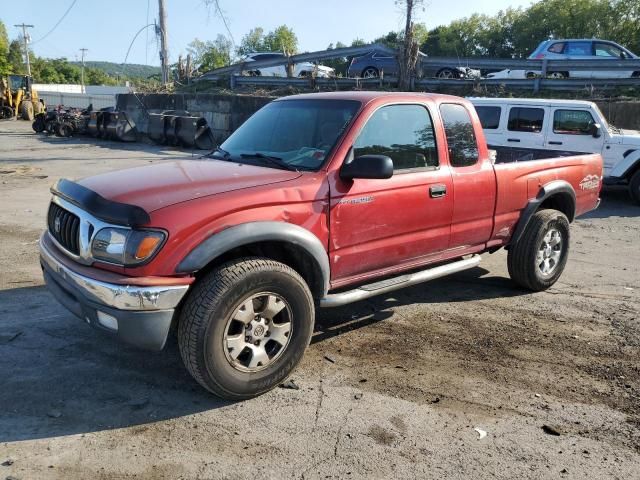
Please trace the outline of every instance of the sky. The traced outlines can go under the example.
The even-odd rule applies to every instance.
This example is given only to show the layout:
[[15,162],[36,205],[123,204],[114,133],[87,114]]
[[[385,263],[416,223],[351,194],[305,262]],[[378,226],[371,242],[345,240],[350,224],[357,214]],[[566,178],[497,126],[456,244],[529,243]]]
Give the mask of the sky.
[[[77,0],[67,15],[53,31],[49,33],[74,0],[1,0],[0,20],[5,23],[10,39],[21,37],[21,30],[13,25],[23,23],[35,25],[29,30],[32,40],[31,49],[39,56],[54,58],[65,57],[72,61],[80,58],[80,48],[87,48],[86,60],[123,62],[136,32],[157,18],[158,0]],[[349,45],[355,37],[369,41],[390,31],[403,29],[402,12],[393,0],[218,0],[223,12],[235,43],[239,44],[243,36],[252,28],[260,26],[267,32],[283,24],[292,28],[298,37],[300,51],[313,51],[325,49],[329,44],[341,41]],[[168,15],[168,38],[170,62],[175,61],[193,39],[212,40],[220,33],[229,36],[222,20],[213,8],[206,7],[203,0],[166,0]],[[416,19],[431,28],[476,13],[493,14],[508,7],[529,6],[533,0],[426,0]],[[154,65],[159,65],[157,45],[152,28],[147,28],[140,33],[132,45],[127,62]]]

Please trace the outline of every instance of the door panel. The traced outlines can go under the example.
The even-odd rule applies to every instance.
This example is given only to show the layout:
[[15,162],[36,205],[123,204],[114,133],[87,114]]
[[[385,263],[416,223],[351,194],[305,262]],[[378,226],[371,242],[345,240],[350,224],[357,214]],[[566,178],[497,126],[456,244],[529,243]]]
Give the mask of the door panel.
[[516,148],[543,148],[545,139],[544,134],[545,124],[548,122],[546,108],[542,107],[511,106],[507,114],[507,126],[505,132],[505,140],[504,145]]
[[[334,179],[330,207],[330,255],[332,279],[336,281],[375,270],[396,266],[408,261],[429,258],[448,248],[450,228],[453,208],[453,187],[449,167],[437,170],[398,174],[389,179],[381,180],[355,179],[350,186],[344,185],[338,178]],[[435,190],[446,189],[445,195],[433,197],[429,192],[432,186]],[[341,193],[336,189],[345,189]]]
[[604,131],[599,138],[594,138],[589,131],[589,125],[595,123],[595,121],[589,109],[571,108],[555,108],[551,107],[550,112],[545,144],[545,149],[560,151],[569,151],[585,153],[601,153],[604,145]]

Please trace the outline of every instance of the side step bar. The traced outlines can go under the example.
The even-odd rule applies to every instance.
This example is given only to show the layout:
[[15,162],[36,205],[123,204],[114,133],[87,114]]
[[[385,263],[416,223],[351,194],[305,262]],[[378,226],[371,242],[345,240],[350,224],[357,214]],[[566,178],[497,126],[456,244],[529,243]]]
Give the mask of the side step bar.
[[320,307],[337,307],[410,286],[438,278],[475,267],[480,263],[481,259],[480,255],[472,255],[471,257],[436,267],[431,268],[410,274],[403,275],[371,284],[361,286],[355,289],[335,294],[329,294],[320,300]]

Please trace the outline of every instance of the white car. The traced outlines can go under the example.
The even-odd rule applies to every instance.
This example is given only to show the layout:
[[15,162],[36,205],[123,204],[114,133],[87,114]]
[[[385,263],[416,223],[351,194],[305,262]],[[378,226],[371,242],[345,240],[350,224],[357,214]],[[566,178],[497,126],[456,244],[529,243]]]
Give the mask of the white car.
[[[533,59],[566,60],[615,60],[638,59],[639,57],[627,49],[614,42],[596,39],[568,39],[564,40],[544,40],[528,58]],[[553,78],[627,78],[640,76],[640,71],[630,70],[579,70],[575,71],[548,71],[548,77]],[[506,69],[502,71],[487,74],[488,79],[516,79],[533,78],[540,75],[541,71],[517,70]]]
[[[294,64],[293,76],[298,77],[306,77],[311,76],[315,73],[316,77],[323,78],[329,78],[335,76],[335,70],[329,67],[309,62],[302,62]],[[277,65],[279,66],[261,67],[254,69],[243,70],[242,74],[246,75],[263,76],[269,76],[286,77],[287,74],[285,65]],[[263,53],[252,53],[245,56],[242,61],[247,62],[276,59],[282,59],[286,58],[284,54],[276,52],[267,52]]]
[[627,184],[633,199],[640,204],[640,132],[633,130],[622,130],[610,125],[595,103],[586,101],[503,98],[470,98],[478,114],[489,148],[494,150],[499,149],[515,158],[533,155],[539,150],[542,155],[549,150],[553,150],[565,152],[598,153],[602,155],[604,162],[604,183],[609,184]]

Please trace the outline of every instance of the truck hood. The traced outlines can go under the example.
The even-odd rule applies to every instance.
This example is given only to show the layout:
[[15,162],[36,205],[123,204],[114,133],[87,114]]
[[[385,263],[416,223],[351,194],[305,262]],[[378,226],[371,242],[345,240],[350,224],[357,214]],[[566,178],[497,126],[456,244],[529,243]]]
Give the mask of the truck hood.
[[293,180],[301,175],[297,172],[210,159],[211,160],[189,160],[166,162],[111,172],[86,178],[78,182],[82,185],[96,192],[107,199],[138,206],[149,212],[174,204],[211,195]]
[[636,130],[632,130],[622,129],[622,145],[629,145],[640,146],[640,131]]

